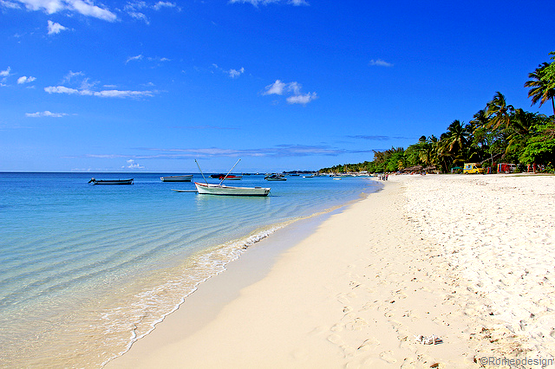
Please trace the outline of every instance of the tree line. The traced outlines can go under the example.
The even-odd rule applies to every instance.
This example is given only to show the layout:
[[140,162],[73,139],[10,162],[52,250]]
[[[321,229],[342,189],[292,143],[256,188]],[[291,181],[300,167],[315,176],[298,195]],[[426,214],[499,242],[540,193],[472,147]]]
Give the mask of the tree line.
[[374,151],[374,160],[355,164],[343,164],[321,169],[320,172],[335,173],[367,171],[371,173],[392,172],[414,168],[419,168],[438,171],[445,173],[462,166],[466,162],[478,163],[483,167],[491,167],[494,171],[498,162],[520,164],[521,168],[529,164],[540,164],[549,172],[554,172],[555,160],[555,51],[549,53],[551,61],[540,64],[529,76],[529,80],[523,86],[529,88],[528,95],[533,105],[551,103],[554,114],[550,116],[526,111],[508,104],[503,93],[497,92],[484,108],[478,111],[467,124],[455,119],[440,136],[423,136],[414,144],[405,148],[399,147],[381,151]]

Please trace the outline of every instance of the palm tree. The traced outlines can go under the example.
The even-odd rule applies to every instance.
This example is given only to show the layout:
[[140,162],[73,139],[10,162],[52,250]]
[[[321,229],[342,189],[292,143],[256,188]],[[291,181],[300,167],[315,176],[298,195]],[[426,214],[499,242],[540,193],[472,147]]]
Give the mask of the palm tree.
[[525,83],[523,87],[531,88],[528,93],[528,97],[532,98],[532,105],[539,103],[540,108],[547,100],[551,100],[554,114],[555,116],[555,82],[548,73],[546,73],[551,66],[551,64],[544,62],[538,66],[535,71],[529,74],[530,80]]
[[503,125],[509,128],[511,121],[511,114],[514,110],[514,107],[511,105],[507,105],[504,95],[497,91],[493,99],[487,104],[486,109],[486,117],[490,119],[488,124],[488,128],[496,129]]
[[463,149],[467,147],[469,142],[470,132],[463,126],[459,120],[454,120],[449,126],[446,133],[445,141],[445,145],[444,147],[449,155],[454,157],[461,153]]

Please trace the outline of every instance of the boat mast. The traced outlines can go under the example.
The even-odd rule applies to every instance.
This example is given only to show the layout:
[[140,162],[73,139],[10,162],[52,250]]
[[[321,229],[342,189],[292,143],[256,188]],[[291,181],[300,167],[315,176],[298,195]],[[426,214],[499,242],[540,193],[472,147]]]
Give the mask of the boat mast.
[[195,161],[200,172],[206,183],[207,185],[208,183],[201,169],[199,164],[195,158]]
[[228,172],[224,178],[220,181],[219,186],[221,186],[221,185],[231,172],[235,167],[241,160],[242,159],[238,159],[238,160],[235,164]]

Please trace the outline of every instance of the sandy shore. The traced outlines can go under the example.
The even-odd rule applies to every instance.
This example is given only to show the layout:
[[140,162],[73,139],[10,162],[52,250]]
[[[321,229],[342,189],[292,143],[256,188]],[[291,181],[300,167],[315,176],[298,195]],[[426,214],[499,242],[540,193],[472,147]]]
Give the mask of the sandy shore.
[[[225,272],[203,284],[179,310],[167,318],[149,335],[136,343],[128,353],[108,364],[108,368],[166,367],[171,368],[368,368],[460,368],[477,367],[480,357],[547,357],[554,352],[555,302],[553,233],[555,222],[555,177],[463,176],[428,176],[391,176],[384,189],[327,218],[310,235],[299,231],[288,237],[274,237],[274,243],[265,243],[250,250]],[[441,341],[435,345],[423,345],[414,336],[438,336]]]

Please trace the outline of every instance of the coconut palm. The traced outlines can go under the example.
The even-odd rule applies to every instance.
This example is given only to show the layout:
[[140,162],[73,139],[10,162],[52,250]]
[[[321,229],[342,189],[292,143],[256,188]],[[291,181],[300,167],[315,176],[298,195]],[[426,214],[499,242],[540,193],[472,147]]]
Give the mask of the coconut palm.
[[528,93],[528,97],[532,98],[532,106],[539,102],[540,107],[549,100],[551,100],[553,111],[555,116],[555,81],[553,81],[550,75],[547,71],[551,66],[549,63],[545,62],[538,66],[535,71],[529,74],[530,80],[525,83],[523,87],[531,88]]
[[486,109],[486,115],[489,119],[488,128],[496,129],[503,125],[509,127],[511,123],[511,115],[515,108],[511,105],[507,105],[504,95],[497,91],[493,99],[487,104]]
[[449,126],[446,133],[444,144],[445,151],[451,156],[455,157],[464,149],[468,146],[470,136],[470,132],[466,129],[459,120],[454,120]]

